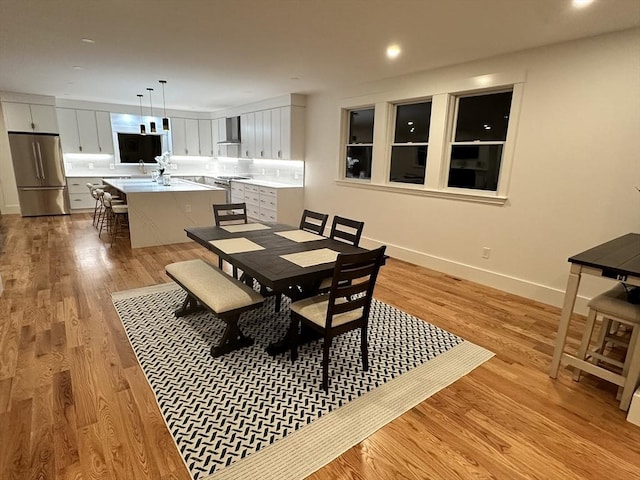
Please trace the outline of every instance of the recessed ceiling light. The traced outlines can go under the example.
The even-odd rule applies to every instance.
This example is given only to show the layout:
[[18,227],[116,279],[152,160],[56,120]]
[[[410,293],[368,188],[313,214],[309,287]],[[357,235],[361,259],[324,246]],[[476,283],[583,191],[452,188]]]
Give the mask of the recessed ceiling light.
[[386,53],[388,58],[393,59],[397,58],[401,52],[401,50],[399,46],[394,44],[387,47]]
[[572,4],[574,8],[582,8],[587,6],[591,4],[595,0],[572,0]]
[[300,78],[295,76],[291,77],[290,76],[290,80],[295,80],[293,81],[297,80],[300,80]]
[[83,67],[81,66],[76,66],[78,65],[72,67],[74,68],[72,69],[77,70],[83,70]]
[[94,43],[96,42],[92,39],[88,38],[82,38],[81,41],[85,43],[95,44]]

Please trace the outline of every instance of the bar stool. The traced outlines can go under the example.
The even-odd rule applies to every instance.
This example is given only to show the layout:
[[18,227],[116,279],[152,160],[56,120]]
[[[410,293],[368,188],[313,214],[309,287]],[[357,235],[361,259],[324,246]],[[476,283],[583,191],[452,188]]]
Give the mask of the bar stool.
[[101,203],[99,198],[96,192],[97,189],[101,189],[104,190],[108,186],[101,184],[97,184],[87,183],[86,185],[91,195],[95,200],[94,212],[93,217],[93,224],[97,229],[97,221],[98,211],[101,207]]
[[[574,375],[574,380],[579,381],[581,372],[584,371],[619,386],[618,397],[621,410],[628,410],[632,396],[640,380],[640,305],[630,303],[627,299],[627,292],[622,284],[618,284],[613,288],[593,298],[588,305],[590,309],[587,318],[581,344],[576,357],[564,354],[563,358],[577,369]],[[604,354],[608,344],[626,346],[627,350],[624,361],[619,361]],[[590,348],[591,340],[595,324],[598,319],[602,319],[599,336],[594,348]],[[625,325],[631,329],[630,335],[619,335],[620,325]],[[620,374],[602,366],[604,363],[622,370]]]
[[[108,192],[104,192],[102,197],[105,209],[106,229],[107,233],[109,233],[111,238],[111,246],[112,246],[119,231],[128,216],[128,205],[115,202],[112,198],[112,195]],[[100,235],[102,231],[102,227],[101,225]]]
[[[98,199],[99,203],[98,215],[96,220],[95,227],[101,232],[106,219],[106,215],[107,211],[104,202],[104,195],[109,192],[106,192],[102,189],[97,188],[99,189],[95,189],[95,193]],[[110,203],[113,205],[121,205],[125,203],[124,201],[110,194]]]

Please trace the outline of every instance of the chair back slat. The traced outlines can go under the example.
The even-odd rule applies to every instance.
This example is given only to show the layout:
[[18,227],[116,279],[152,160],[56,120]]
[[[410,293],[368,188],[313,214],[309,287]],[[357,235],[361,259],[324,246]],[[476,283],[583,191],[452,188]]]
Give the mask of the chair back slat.
[[305,209],[303,213],[299,227],[300,230],[304,230],[321,235],[323,234],[325,229],[328,218],[328,214],[324,214],[308,210]]
[[[386,247],[382,246],[377,249],[365,252],[352,254],[341,254],[337,257],[333,275],[332,285],[329,296],[325,328],[331,329],[334,316],[361,309],[361,315],[352,321],[367,322],[374,288],[378,273],[383,260]],[[355,279],[359,280],[353,283]]]
[[220,226],[224,225],[248,223],[247,216],[246,203],[233,203],[229,204],[212,204],[214,215],[215,225]]
[[334,216],[330,234],[330,238],[345,242],[355,246],[359,245],[360,240],[364,226],[364,222],[362,222],[338,216]]

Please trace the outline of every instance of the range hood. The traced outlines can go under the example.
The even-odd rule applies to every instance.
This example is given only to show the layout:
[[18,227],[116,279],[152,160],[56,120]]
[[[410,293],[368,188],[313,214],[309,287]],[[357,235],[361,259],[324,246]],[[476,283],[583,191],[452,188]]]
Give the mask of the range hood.
[[226,119],[225,138],[218,142],[219,145],[238,145],[241,143],[240,128],[240,116],[236,116],[232,117],[227,117]]

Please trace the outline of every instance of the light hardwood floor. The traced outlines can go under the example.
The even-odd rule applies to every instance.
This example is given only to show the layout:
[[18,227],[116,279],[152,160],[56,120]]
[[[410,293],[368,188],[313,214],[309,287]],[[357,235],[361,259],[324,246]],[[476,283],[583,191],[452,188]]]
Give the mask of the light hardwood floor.
[[[214,257],[194,243],[131,250],[120,240],[113,248],[99,239],[88,215],[26,219],[4,215],[0,221],[0,272],[6,289],[0,299],[0,479],[189,479],[188,475],[135,358],[111,302],[110,292],[168,282],[163,265],[179,260]],[[589,377],[575,384],[568,369],[562,369],[557,381],[547,376],[559,314],[559,309],[393,259],[381,271],[375,297],[494,351],[496,356],[457,382],[412,409],[310,477],[314,479],[445,479],[454,478],[625,479],[640,478],[640,428],[625,421],[625,414],[618,409],[613,386]],[[574,348],[577,344],[580,318],[569,333]]]

